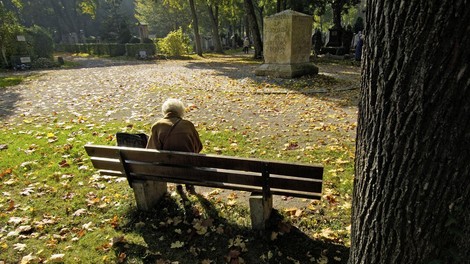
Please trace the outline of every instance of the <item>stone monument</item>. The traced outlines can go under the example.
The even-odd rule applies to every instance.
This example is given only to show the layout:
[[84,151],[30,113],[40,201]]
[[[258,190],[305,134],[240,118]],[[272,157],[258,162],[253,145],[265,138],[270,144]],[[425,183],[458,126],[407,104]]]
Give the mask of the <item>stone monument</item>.
[[310,62],[311,46],[312,22],[311,16],[290,10],[287,10],[268,17],[264,18],[264,37],[263,44],[264,64],[255,70],[255,74],[264,76],[269,75],[274,77],[289,78],[299,77],[303,75],[314,74],[318,74],[318,69],[314,64]]

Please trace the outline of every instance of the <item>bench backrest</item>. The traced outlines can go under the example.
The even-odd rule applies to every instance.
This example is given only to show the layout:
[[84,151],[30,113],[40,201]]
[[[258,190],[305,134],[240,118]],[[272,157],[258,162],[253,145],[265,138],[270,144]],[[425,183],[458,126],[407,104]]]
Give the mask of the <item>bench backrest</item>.
[[257,159],[198,154],[185,152],[163,151],[147,149],[112,146],[86,145],[85,148],[95,168],[99,170],[101,174],[114,176],[127,177],[130,183],[134,180],[154,180],[178,183],[184,183],[210,187],[268,193],[317,199],[321,199],[323,166],[261,160]]

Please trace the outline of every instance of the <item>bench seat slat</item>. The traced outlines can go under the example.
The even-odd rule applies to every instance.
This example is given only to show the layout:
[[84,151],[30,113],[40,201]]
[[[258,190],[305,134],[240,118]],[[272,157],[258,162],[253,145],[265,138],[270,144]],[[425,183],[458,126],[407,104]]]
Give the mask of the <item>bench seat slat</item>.
[[[251,192],[260,193],[262,192],[262,188],[253,186],[232,184],[228,183],[215,182],[211,181],[203,181],[205,182],[198,181],[194,181],[181,179],[177,179],[172,177],[161,177],[160,179],[163,181],[172,182],[178,184],[193,184],[198,186],[202,186],[214,188],[226,189]],[[321,193],[309,192],[294,191],[275,189],[271,189],[272,194],[278,195],[293,196],[302,198],[317,199],[321,199]],[[143,175],[139,175],[138,178],[144,180],[155,180],[154,176]]]
[[95,168],[101,170],[120,171],[121,171],[123,167],[120,162],[120,161],[116,159],[96,158],[92,157],[91,160],[92,163]]
[[[261,172],[266,168],[270,173],[268,184],[271,192],[275,194],[318,199],[321,198],[323,167],[319,166],[252,159],[200,154],[181,152],[160,151],[148,149],[108,146],[97,146],[87,145],[85,148],[90,157],[94,167],[99,170],[101,174],[114,176],[127,177],[123,173],[123,166],[120,160],[121,154],[125,161],[126,166],[132,178],[139,179],[180,183],[191,183],[202,186],[260,192],[264,183]],[[184,166],[184,164],[191,164],[191,166]]]
[[[263,187],[263,180],[260,174],[242,171],[225,170],[190,167],[169,167],[164,165],[160,166],[149,166],[146,164],[137,164],[129,164],[129,169],[134,173],[138,175],[144,175],[161,177],[167,175],[172,175],[172,177],[200,182],[207,181],[213,181],[233,184],[250,185],[258,187]],[[303,191],[321,192],[322,183],[316,180],[309,180],[301,178],[290,177],[280,177],[280,175],[272,175],[269,181],[270,183],[270,187],[279,189]],[[290,179],[287,182],[286,179]]]
[[[191,164],[197,167],[211,167],[225,169],[241,170],[261,172],[265,169],[263,165],[268,164],[270,173],[302,177],[313,178],[321,180],[323,173],[323,167],[316,165],[296,164],[274,161],[266,161],[257,159],[232,157],[179,152],[159,151],[151,149],[147,149],[119,147],[127,160],[138,160],[142,162],[153,162],[180,165],[178,164]],[[89,156],[119,159],[119,152],[116,147],[106,146],[91,146],[87,145],[85,147]],[[139,150],[137,153],[135,150]]]
[[191,180],[197,182],[212,181],[245,185],[262,186],[262,178],[259,176],[244,174],[237,172],[216,170],[208,170],[204,168],[186,167],[179,167],[157,166],[150,167],[150,166],[135,164],[129,164],[129,168],[134,174],[135,172],[137,178],[140,178],[140,175],[144,175],[158,177],[163,177],[167,175],[171,175],[171,177],[180,179]]

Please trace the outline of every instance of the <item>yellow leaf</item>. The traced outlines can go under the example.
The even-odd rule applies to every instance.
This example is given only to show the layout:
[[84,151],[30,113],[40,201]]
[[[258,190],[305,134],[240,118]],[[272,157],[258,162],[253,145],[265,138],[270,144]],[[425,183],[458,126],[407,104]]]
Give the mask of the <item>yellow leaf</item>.
[[171,243],[171,247],[172,249],[175,248],[182,248],[184,246],[184,242],[179,241],[175,241],[177,242]]
[[277,239],[278,235],[278,233],[276,232],[272,232],[271,235],[271,241],[273,241]]

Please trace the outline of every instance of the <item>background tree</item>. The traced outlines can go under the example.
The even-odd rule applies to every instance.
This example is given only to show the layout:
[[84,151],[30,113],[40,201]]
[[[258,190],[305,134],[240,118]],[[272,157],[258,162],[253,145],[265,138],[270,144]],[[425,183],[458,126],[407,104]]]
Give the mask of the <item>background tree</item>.
[[147,0],[136,0],[136,8],[135,15],[138,21],[147,23],[149,27],[149,31],[154,33],[158,39],[164,37],[170,32],[183,28],[183,32],[187,31],[189,27],[188,26],[191,22],[191,18],[187,14],[188,10],[182,6],[175,7],[163,1]]
[[261,58],[262,56],[263,46],[260,32],[254,7],[253,2],[252,0],[244,0],[245,11],[246,11],[248,17],[249,25],[252,34],[255,52],[253,57],[256,58]]
[[192,17],[193,21],[193,25],[192,23],[194,34],[194,40],[196,48],[196,53],[200,56],[202,56],[203,51],[202,49],[201,38],[199,32],[199,27],[198,16],[196,10],[195,4],[195,0],[189,0],[189,3]]
[[[16,37],[17,33],[22,27],[18,22],[17,16],[14,12],[7,10],[2,1],[0,1],[0,49],[2,57],[2,63],[5,67],[9,65],[9,60],[8,56],[13,52],[11,51],[14,47],[14,42],[16,41]],[[16,8],[21,8],[20,2],[15,4]]]
[[[195,0],[188,0],[189,8],[191,14],[192,20],[192,27],[194,35],[194,41],[196,49],[196,53],[200,56],[202,56],[203,50],[202,52],[201,36],[200,38],[199,27],[199,22],[198,15],[197,13]],[[181,9],[184,4],[184,0],[164,0],[164,3],[166,3],[173,7]]]
[[223,50],[222,45],[220,40],[219,27],[219,1],[217,0],[209,0],[206,4],[207,6],[210,22],[211,20],[212,37],[215,47],[215,51],[219,53],[223,53]]
[[366,15],[366,32],[358,126],[356,156],[356,178],[353,201],[351,249],[349,263],[467,263],[470,258],[470,145],[470,49],[470,2],[448,0],[438,1],[418,0],[412,1],[368,0]]
[[333,27],[337,29],[341,29],[342,27],[342,13],[347,11],[353,6],[358,4],[362,1],[360,0],[327,0],[330,5],[331,5],[333,12]]

